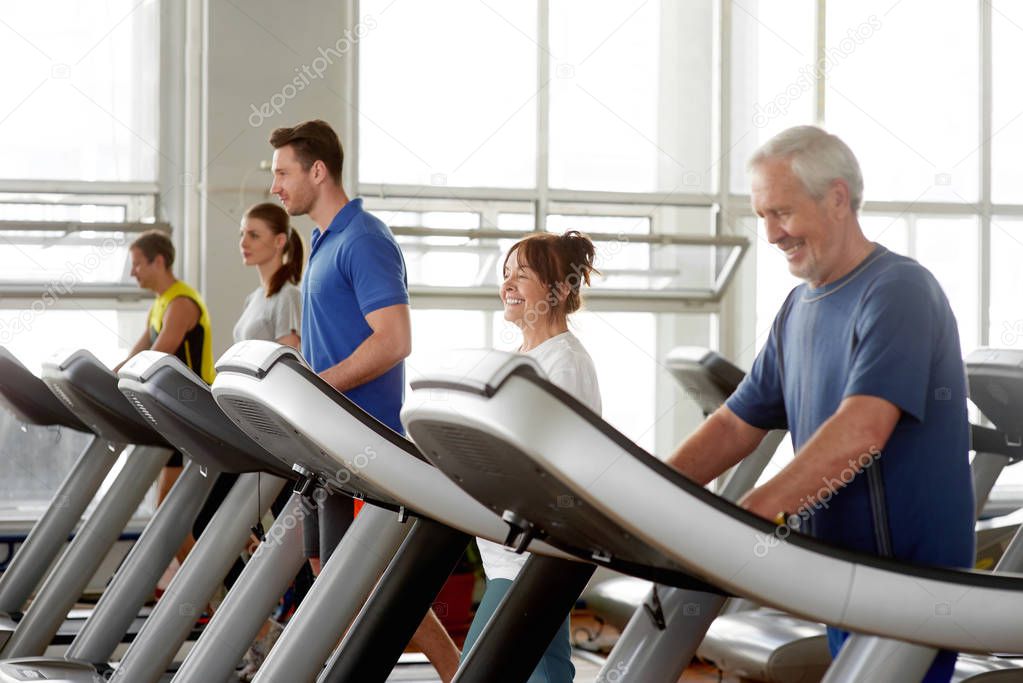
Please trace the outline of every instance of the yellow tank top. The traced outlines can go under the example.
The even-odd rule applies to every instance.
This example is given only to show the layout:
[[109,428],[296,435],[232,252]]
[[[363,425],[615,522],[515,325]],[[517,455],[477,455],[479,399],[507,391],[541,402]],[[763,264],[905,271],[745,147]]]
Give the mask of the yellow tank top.
[[205,381],[209,384],[214,380],[215,374],[213,366],[211,326],[209,315],[203,299],[196,290],[179,280],[157,297],[150,309],[148,319],[150,338],[150,344],[154,343],[163,327],[164,316],[169,305],[174,299],[184,296],[194,301],[201,311],[198,323],[187,332],[181,344],[174,354]]

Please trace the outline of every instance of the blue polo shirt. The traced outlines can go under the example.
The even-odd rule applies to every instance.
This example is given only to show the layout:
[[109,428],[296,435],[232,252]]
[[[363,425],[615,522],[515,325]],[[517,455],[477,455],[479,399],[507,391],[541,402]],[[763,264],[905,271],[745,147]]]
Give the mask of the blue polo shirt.
[[[314,370],[319,373],[349,357],[373,332],[364,316],[384,307],[409,303],[406,270],[402,252],[389,228],[379,219],[363,210],[361,199],[353,199],[340,210],[325,231],[313,230],[308,268],[302,282],[303,311],[301,337],[302,353]],[[399,417],[404,391],[404,365],[403,361],[379,377],[345,392],[346,396],[373,416],[399,433],[404,433]]]
[[[726,404],[746,423],[765,429],[789,429],[797,453],[847,397],[859,394],[883,398],[900,408],[903,414],[879,457],[862,459],[858,464],[870,463],[857,474],[851,467],[832,481],[822,480],[814,503],[801,511],[802,530],[839,546],[920,564],[970,568],[974,560],[974,502],[968,458],[969,442],[966,380],[955,319],[943,291],[930,272],[911,259],[896,255],[879,246],[856,268],[840,280],[818,288],[802,284],[790,293],[774,321],[770,336],[750,372]],[[923,680],[927,683],[949,681],[957,654],[941,650]],[[828,627],[829,649],[836,655],[848,633]]]

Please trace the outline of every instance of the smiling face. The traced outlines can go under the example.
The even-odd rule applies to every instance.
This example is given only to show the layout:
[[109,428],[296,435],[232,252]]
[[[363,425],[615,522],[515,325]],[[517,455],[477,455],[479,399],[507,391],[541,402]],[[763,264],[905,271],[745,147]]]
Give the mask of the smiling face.
[[274,150],[272,165],[273,181],[270,192],[279,198],[285,208],[291,216],[305,215],[311,210],[316,199],[316,187],[312,177],[312,168],[305,170],[289,144]]
[[519,250],[515,249],[509,255],[504,265],[503,280],[499,293],[504,306],[504,319],[521,326],[532,322],[541,321],[551,314],[551,307],[548,297],[548,287],[540,281],[537,275],[519,255]]
[[239,246],[244,264],[248,266],[257,266],[270,262],[282,252],[286,238],[284,234],[275,234],[266,221],[253,217],[245,217],[241,225]]
[[844,236],[841,223],[843,197],[848,208],[847,191],[841,181],[835,181],[824,197],[818,200],[810,195],[786,159],[770,159],[755,167],[753,171],[751,198],[753,211],[763,219],[768,240],[784,252],[792,274],[817,287],[832,281],[836,272],[843,267],[847,256],[844,252]]

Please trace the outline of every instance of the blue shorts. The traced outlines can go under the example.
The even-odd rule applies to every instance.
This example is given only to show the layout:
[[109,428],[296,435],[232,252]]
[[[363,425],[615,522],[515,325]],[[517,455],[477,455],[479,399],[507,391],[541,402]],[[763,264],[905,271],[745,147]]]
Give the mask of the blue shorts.
[[[953,673],[958,653],[953,651],[939,650],[931,666],[920,683],[948,683]],[[828,626],[827,631],[829,648],[833,658],[836,657],[843,644],[848,637],[849,632]]]
[[[575,670],[571,660],[570,627],[569,619],[566,618],[527,683],[573,683]],[[480,605],[471,624],[463,647],[461,659],[464,660],[485,626],[512,585],[512,581],[507,579],[493,579],[487,581],[486,589]]]

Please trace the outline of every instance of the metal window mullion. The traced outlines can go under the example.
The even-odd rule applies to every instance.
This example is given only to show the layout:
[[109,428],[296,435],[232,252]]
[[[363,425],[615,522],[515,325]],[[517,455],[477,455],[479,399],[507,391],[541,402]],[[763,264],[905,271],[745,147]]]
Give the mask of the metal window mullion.
[[[877,214],[896,215],[912,213],[924,216],[977,216],[985,210],[981,202],[973,203],[960,203],[928,201],[865,201],[861,210],[862,214]],[[752,215],[749,205],[750,199],[748,195],[733,195],[728,198],[729,211],[739,216]],[[1023,216],[1023,204],[1001,204],[991,203],[989,209],[990,215]]]
[[210,69],[209,28],[210,7],[209,0],[189,0],[186,4],[186,26],[184,104],[184,151],[183,156],[184,174],[194,181],[184,188],[183,212],[184,228],[176,237],[183,253],[182,277],[197,286],[200,292],[206,292],[206,262],[209,209],[206,193],[206,169],[209,156],[208,143],[209,98],[207,92]]
[[[365,196],[380,200],[396,199],[490,201],[517,202],[535,202],[539,194],[538,188],[527,188],[409,185],[403,184],[362,183],[359,190]],[[547,187],[546,197],[553,202],[574,202],[595,204],[646,205],[680,207],[712,208],[717,205],[716,198],[701,193],[624,192],[562,189]]]
[[[717,80],[718,84],[718,161],[717,214],[715,224],[715,234],[720,235],[732,226],[726,224],[732,221],[732,207],[730,202],[731,146],[731,118],[732,112],[731,83],[732,55],[731,51],[732,29],[731,0],[721,0],[718,5],[719,9],[718,44],[719,55]],[[720,349],[728,357],[735,357],[736,346],[735,331],[739,329],[739,313],[737,303],[733,299],[726,302],[712,317],[710,333],[717,336],[708,340],[711,346]]]
[[537,192],[534,205],[535,231],[546,231],[546,217],[548,209],[549,191],[550,102],[550,7],[549,0],[539,0],[537,6],[537,83],[538,89],[537,108],[536,187]]
[[978,338],[980,346],[986,346],[989,342],[991,291],[991,259],[992,185],[992,147],[991,140],[993,129],[993,24],[992,10],[989,0],[979,0],[980,16],[980,102],[980,218],[978,264],[979,292]]
[[719,52],[718,70],[719,147],[717,202],[719,209],[716,231],[719,235],[724,227],[721,222],[728,220],[727,208],[730,194],[731,140],[731,0],[721,0],[719,18]]
[[917,259],[917,214],[909,213],[904,217],[906,218],[907,232],[907,244],[908,252],[907,256],[914,259]]
[[[827,0],[817,0],[816,7],[815,66],[825,64],[826,56],[826,10]],[[824,126],[826,111],[826,75],[825,70],[815,68],[816,79],[815,86],[815,118],[817,125]]]
[[58,194],[105,195],[109,194],[118,195],[155,195],[159,193],[159,184],[154,182],[116,181],[40,180],[22,179],[0,179],[0,193],[27,194]]
[[[361,41],[354,39],[354,49],[351,50],[349,59],[345,61],[345,86],[351,111],[345,118],[345,134],[347,139],[342,142],[348,152],[347,156],[352,162],[345,165],[343,173],[348,187],[352,188],[353,196],[361,196],[358,170],[359,150],[359,91],[360,75],[359,68],[361,56]],[[350,20],[349,25],[356,26],[361,22],[361,13],[360,0],[348,0],[347,7],[350,14]]]

